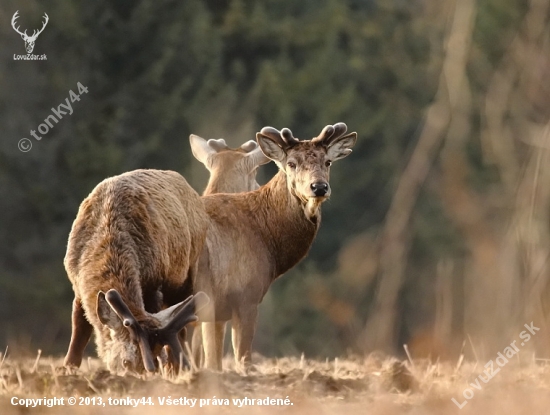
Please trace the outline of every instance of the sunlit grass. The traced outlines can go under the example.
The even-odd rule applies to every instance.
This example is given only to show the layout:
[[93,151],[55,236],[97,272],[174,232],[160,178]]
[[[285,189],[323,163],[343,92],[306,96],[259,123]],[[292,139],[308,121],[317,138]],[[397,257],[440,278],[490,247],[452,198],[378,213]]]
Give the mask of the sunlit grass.
[[[141,414],[154,409],[155,413],[179,413],[183,410],[205,413],[255,413],[276,412],[328,414],[350,413],[381,414],[435,414],[546,413],[550,403],[550,362],[536,359],[525,362],[511,362],[505,366],[487,383],[481,383],[481,390],[474,389],[474,395],[461,410],[451,401],[464,402],[463,392],[484,370],[484,362],[432,362],[428,360],[400,360],[375,354],[364,357],[351,357],[321,361],[290,357],[274,359],[255,356],[255,365],[248,371],[236,366],[230,358],[224,360],[224,372],[218,373],[201,370],[138,376],[116,376],[109,373],[97,359],[86,359],[80,369],[71,373],[62,367],[62,359],[38,354],[34,359],[0,359],[0,414],[22,413],[23,407],[11,405],[11,398],[76,397],[77,406],[36,407],[28,409],[29,413],[126,413]],[[279,406],[235,405],[232,400],[246,398],[255,399],[288,399],[293,405]],[[155,406],[113,406],[108,404],[108,398],[151,398]],[[158,397],[198,399],[194,408],[160,405]],[[101,397],[105,407],[78,406],[81,397]],[[229,405],[199,405],[200,399],[224,399]]]

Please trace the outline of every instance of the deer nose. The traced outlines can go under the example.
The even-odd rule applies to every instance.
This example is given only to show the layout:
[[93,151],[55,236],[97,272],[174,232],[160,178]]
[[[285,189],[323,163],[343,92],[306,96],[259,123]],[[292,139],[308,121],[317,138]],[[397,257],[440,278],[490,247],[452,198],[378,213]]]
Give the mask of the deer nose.
[[324,182],[316,182],[311,184],[311,188],[313,192],[316,197],[320,197],[325,196],[328,192],[329,187],[328,183]]

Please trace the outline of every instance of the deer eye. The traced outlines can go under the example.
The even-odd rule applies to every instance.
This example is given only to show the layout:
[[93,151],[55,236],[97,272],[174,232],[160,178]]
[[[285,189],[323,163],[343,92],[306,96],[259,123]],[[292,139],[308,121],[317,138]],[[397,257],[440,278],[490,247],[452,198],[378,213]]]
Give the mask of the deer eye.
[[332,161],[331,160],[327,160],[325,163],[326,167],[330,167],[332,165]]
[[293,162],[288,162],[287,164],[289,168],[294,169],[292,170],[296,169],[296,164]]

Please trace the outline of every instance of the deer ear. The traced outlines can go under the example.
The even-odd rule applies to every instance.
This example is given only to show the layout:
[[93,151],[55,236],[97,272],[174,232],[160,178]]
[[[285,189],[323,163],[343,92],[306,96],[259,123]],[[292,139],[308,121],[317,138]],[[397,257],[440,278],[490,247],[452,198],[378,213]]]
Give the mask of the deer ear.
[[109,304],[106,299],[105,293],[100,290],[97,297],[97,301],[96,312],[98,317],[102,324],[107,326],[112,329],[117,330],[121,329],[123,327],[122,323],[120,319],[116,313]]
[[209,167],[209,162],[208,160],[211,155],[216,154],[216,150],[212,147],[208,145],[208,142],[204,139],[196,135],[191,134],[189,138],[193,156],[207,167]]
[[354,132],[343,136],[336,139],[331,143],[327,149],[327,157],[333,161],[341,159],[347,156],[352,152],[352,148],[355,144],[357,139],[357,134],[358,133]]
[[283,163],[286,157],[285,151],[271,138],[259,132],[256,136],[257,141],[263,153],[266,157],[279,163]]
[[271,159],[265,156],[265,155],[260,147],[256,145],[256,148],[248,153],[246,157],[251,160],[252,160],[253,167],[257,167],[257,166],[269,163]]

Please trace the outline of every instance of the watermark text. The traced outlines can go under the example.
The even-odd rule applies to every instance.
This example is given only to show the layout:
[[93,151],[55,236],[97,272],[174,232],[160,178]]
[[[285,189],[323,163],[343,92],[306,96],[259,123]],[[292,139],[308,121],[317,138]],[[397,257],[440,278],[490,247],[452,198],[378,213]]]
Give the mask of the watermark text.
[[[78,81],[77,86],[79,95],[71,90],[69,92],[69,97],[66,98],[64,103],[59,104],[57,107],[52,107],[51,110],[52,113],[46,117],[42,123],[38,125],[37,130],[30,130],[30,134],[35,140],[40,141],[44,135],[48,134],[49,132],[64,116],[73,114],[73,109],[72,104],[81,100],[80,99],[81,95],[88,93],[88,88],[84,86]],[[22,138],[18,143],[19,150],[23,152],[27,152],[31,150],[32,146],[32,141],[28,138]]]

